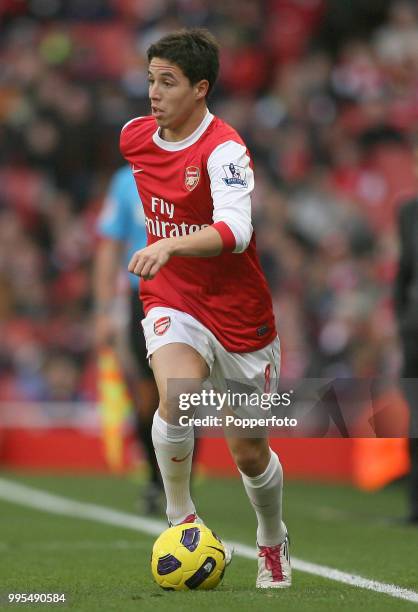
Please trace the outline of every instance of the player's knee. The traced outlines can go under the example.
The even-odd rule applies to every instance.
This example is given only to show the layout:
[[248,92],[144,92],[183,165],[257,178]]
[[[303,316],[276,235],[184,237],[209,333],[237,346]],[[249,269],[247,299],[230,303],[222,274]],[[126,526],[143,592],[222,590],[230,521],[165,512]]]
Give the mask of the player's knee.
[[160,392],[159,406],[158,410],[161,418],[173,424],[178,424],[179,417],[183,415],[192,418],[196,409],[196,401],[200,395],[202,390],[202,383],[200,379],[181,380],[176,379],[169,381],[163,393]]
[[158,406],[158,413],[162,419],[169,423],[178,425],[180,417],[184,415],[192,417],[195,409],[193,407],[185,406],[183,400],[184,396],[181,392],[167,396],[161,397]]
[[170,424],[179,425],[179,417],[180,415],[178,406],[178,402],[174,397],[167,401],[167,397],[160,400],[158,407],[158,413],[161,419],[166,422]]
[[163,421],[168,422],[169,422],[170,412],[168,404],[165,402],[160,400],[158,407],[158,414]]
[[170,421],[162,417],[158,411],[154,414],[152,429],[152,438],[154,446],[155,447],[168,444],[182,444],[187,441],[188,443],[194,439],[194,431],[192,426],[187,427],[179,427],[174,423],[170,423]]
[[261,474],[266,468],[269,458],[269,449],[267,443],[265,444],[259,441],[247,440],[239,440],[230,445],[231,451],[236,464],[240,471],[251,477]]

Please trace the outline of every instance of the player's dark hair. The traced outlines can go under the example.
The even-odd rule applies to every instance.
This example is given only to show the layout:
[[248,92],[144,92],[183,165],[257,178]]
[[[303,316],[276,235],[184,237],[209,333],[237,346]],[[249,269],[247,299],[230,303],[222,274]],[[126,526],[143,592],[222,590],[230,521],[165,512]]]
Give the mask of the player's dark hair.
[[213,35],[207,30],[203,28],[196,28],[192,29],[185,29],[168,34],[163,37],[158,41],[150,46],[147,51],[148,62],[151,62],[152,58],[156,57],[165,59],[178,66],[193,86],[201,80],[207,80],[209,84],[207,95],[211,92],[217,78],[219,70],[219,47],[217,42]]

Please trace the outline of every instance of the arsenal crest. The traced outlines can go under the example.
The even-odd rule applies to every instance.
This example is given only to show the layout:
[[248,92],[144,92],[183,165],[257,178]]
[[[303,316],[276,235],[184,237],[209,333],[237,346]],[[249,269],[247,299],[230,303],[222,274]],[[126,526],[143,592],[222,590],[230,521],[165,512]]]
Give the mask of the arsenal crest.
[[185,186],[188,191],[192,191],[198,184],[200,177],[200,171],[198,167],[194,166],[190,166],[185,169]]
[[171,319],[169,316],[165,316],[160,318],[154,323],[154,332],[157,336],[161,336],[162,335],[167,331],[171,324]]

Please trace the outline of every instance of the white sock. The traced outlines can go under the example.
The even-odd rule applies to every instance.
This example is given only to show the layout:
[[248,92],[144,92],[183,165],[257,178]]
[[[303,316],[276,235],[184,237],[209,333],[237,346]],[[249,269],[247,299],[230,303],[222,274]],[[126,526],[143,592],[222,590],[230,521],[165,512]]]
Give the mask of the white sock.
[[282,498],[283,476],[282,467],[278,458],[277,454],[270,449],[270,461],[265,471],[261,474],[254,477],[250,477],[241,472],[243,483],[250,501],[257,516],[258,523],[257,534],[257,543],[261,546],[273,546],[283,542],[285,537],[286,531],[285,527],[282,521]]
[[190,477],[194,444],[194,434],[193,427],[184,427],[170,424],[163,420],[156,411],[154,416],[152,428],[152,439],[165,490],[167,505],[167,518],[173,524],[179,524],[190,514],[195,513],[195,507],[190,495]]

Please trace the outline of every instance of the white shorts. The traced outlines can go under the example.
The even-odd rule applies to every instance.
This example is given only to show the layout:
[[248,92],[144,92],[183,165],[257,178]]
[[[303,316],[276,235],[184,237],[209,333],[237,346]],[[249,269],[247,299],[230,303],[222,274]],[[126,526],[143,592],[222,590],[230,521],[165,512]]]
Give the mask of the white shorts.
[[209,379],[214,388],[224,392],[227,387],[227,381],[237,381],[252,388],[256,393],[271,393],[276,392],[280,369],[280,345],[278,337],[265,347],[257,351],[246,353],[235,353],[229,352],[224,348],[211,331],[190,315],[174,309],[163,307],[155,307],[150,310],[142,322],[147,348],[147,355],[149,359],[158,348],[171,343],[182,343],[191,346],[201,355],[208,365],[210,372]]

